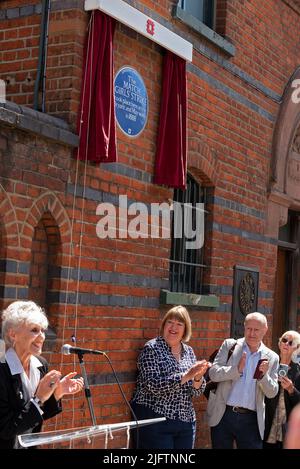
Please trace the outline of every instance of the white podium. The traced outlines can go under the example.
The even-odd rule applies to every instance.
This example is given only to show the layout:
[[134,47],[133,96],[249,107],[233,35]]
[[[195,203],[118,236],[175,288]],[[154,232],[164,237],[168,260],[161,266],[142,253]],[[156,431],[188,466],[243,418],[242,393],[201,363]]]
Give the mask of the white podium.
[[34,446],[51,445],[52,448],[88,449],[107,448],[109,439],[114,439],[114,435],[123,432],[123,438],[119,439],[124,441],[124,432],[126,432],[126,448],[129,448],[130,430],[135,428],[137,429],[142,426],[149,425],[164,421],[167,419],[163,416],[162,418],[158,418],[124,422],[69,429],[37,433],[23,434],[18,436],[18,439],[21,446],[26,448]]

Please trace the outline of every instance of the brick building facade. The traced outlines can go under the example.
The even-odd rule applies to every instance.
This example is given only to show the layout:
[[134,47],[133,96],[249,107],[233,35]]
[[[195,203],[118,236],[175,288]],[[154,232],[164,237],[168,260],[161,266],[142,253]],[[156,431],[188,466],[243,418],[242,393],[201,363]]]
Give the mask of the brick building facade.
[[[84,47],[90,12],[84,11],[84,0],[51,0],[50,4],[48,36],[43,51],[46,62],[45,93],[42,85],[35,91],[37,75],[44,69],[39,52],[45,3],[38,0],[3,0],[0,5],[0,77],[6,84],[6,103],[0,106],[0,226],[1,248],[0,265],[1,307],[16,299],[33,299],[46,308],[51,326],[47,340],[46,355],[52,366],[62,366],[66,371],[73,368],[71,360],[60,355],[61,345],[76,335],[77,345],[107,351],[128,398],[134,387],[137,354],[144,342],[157,334],[161,315],[175,302],[186,304],[192,317],[193,335],[191,342],[199,358],[208,356],[224,339],[236,331],[242,313],[254,308],[266,314],[270,325],[266,344],[273,346],[283,329],[299,328],[298,301],[299,289],[298,266],[300,195],[300,97],[297,91],[300,81],[300,2],[295,0],[219,0],[215,1],[214,22],[208,26],[187,12],[184,2],[173,0],[124,0],[130,5],[191,43],[193,47],[193,60],[186,65],[188,97],[187,146],[188,172],[205,192],[206,222],[203,277],[200,291],[171,291],[169,281],[171,240],[155,238],[101,239],[96,234],[98,204],[104,202],[118,206],[119,195],[126,195],[129,202],[162,203],[173,199],[173,189],[152,183],[159,121],[164,48],[118,21],[114,38],[114,72],[127,65],[136,69],[143,78],[148,93],[149,109],[146,127],[137,138],[132,138],[117,128],[118,163],[85,164],[73,158],[78,142],[77,126],[83,71]],[[98,424],[127,420],[129,415],[109,364],[103,359],[88,356],[86,362]],[[47,425],[46,429],[90,425],[89,412],[83,396],[66,402],[63,417]],[[196,404],[198,415],[197,448],[210,445],[204,415],[206,401],[202,397]]]

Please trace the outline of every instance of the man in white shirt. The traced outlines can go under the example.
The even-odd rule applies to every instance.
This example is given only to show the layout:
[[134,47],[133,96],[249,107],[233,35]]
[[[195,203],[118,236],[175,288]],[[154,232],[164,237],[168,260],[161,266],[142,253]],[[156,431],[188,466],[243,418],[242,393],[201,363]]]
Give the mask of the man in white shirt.
[[[234,447],[235,441],[237,448],[251,448],[261,449],[264,432],[264,396],[271,398],[277,394],[278,388],[277,372],[279,363],[279,356],[263,344],[262,340],[268,329],[266,317],[262,313],[254,312],[246,316],[244,326],[244,337],[240,339],[226,339],[221,346],[212,366],[209,371],[210,379],[218,383],[216,391],[210,393],[207,410],[208,420],[211,430],[212,448],[220,448],[229,449]],[[236,346],[228,361],[228,352],[236,342]]]

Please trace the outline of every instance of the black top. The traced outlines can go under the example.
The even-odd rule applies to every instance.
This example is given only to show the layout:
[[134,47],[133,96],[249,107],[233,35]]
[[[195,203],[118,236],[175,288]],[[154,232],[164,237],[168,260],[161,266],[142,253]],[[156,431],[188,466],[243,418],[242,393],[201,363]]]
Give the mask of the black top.
[[[293,383],[295,388],[295,392],[291,395],[284,389],[284,399],[286,411],[287,421],[292,410],[300,401],[300,368],[298,364],[291,362],[290,367],[288,371],[288,377]],[[265,410],[265,429],[264,440],[266,441],[269,435],[274,417],[276,409],[278,404],[279,397],[280,385],[277,395],[273,398],[265,398],[266,409]]]
[[[60,401],[57,402],[53,395],[45,402],[42,409],[44,414],[42,416],[34,403],[30,401],[26,403],[23,397],[24,393],[20,374],[11,375],[9,365],[5,362],[0,364],[0,449],[4,449],[21,448],[16,436],[25,433],[35,433],[40,431],[42,426],[43,421],[56,415],[62,410]],[[43,364],[39,367],[41,378],[48,372],[48,366],[46,360],[39,356],[38,358]]]

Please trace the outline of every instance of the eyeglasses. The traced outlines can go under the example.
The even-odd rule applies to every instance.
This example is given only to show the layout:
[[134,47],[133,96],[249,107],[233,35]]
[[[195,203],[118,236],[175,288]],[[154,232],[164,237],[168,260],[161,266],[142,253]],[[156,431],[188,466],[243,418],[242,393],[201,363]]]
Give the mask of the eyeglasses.
[[287,338],[283,337],[282,339],[281,337],[281,341],[282,343],[286,343],[290,346],[293,346],[293,340],[290,340],[290,342]]

